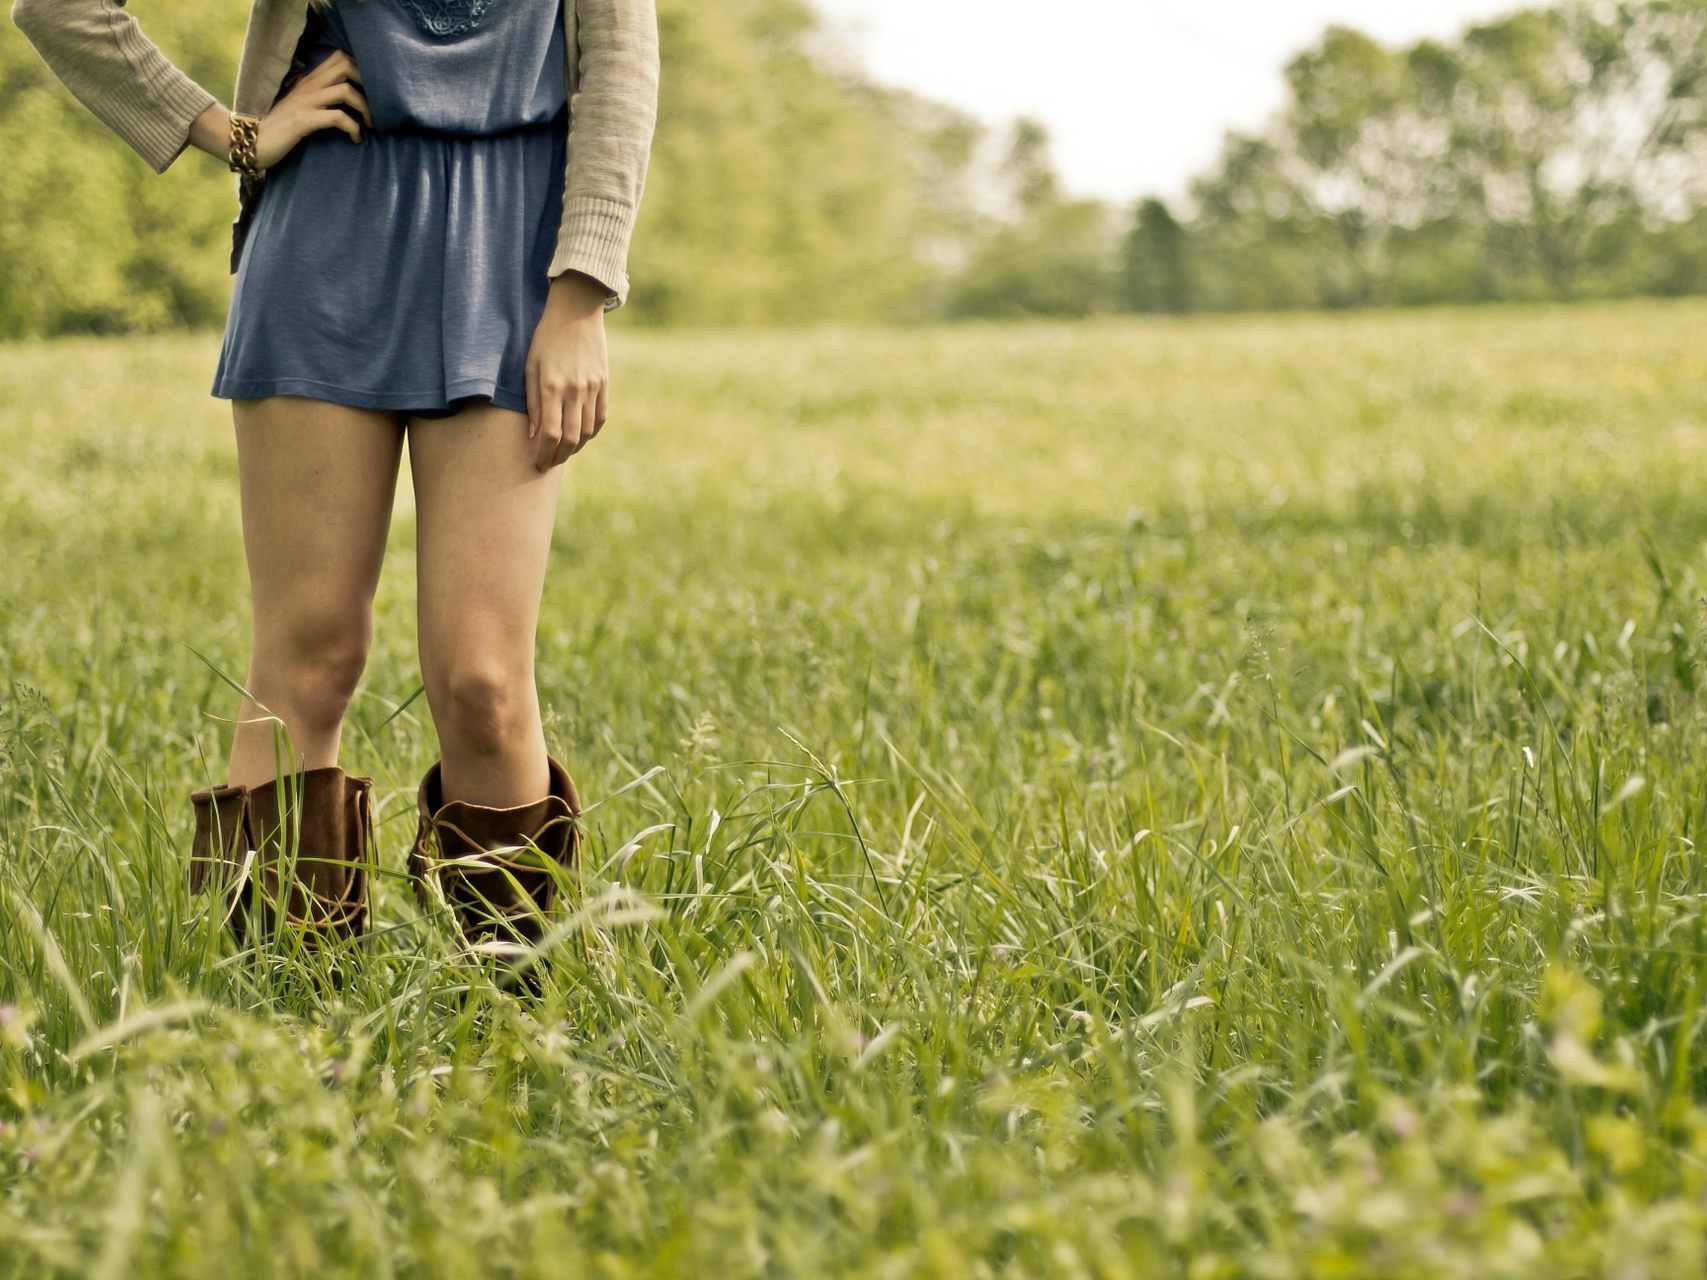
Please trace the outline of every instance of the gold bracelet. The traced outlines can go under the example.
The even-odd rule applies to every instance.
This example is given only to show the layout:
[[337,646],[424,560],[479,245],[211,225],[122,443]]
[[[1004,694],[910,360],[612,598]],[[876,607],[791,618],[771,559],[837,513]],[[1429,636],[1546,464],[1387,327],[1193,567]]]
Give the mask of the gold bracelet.
[[259,176],[262,172],[257,160],[258,129],[260,117],[233,111],[230,114],[231,130],[228,151],[228,165],[231,171],[253,177]]

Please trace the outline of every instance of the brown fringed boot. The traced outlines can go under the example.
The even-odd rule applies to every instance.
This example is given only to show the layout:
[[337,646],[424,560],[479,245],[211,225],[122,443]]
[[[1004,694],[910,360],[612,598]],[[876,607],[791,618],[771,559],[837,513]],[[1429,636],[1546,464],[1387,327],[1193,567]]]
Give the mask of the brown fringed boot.
[[[253,788],[230,785],[192,793],[197,822],[189,872],[191,889],[218,888],[234,932],[241,943],[254,933],[270,934],[279,910],[286,925],[300,929],[304,943],[312,948],[325,936],[350,940],[366,930],[368,871],[372,861],[371,778],[349,775],[335,765],[293,773]],[[254,861],[243,874],[252,850]]]
[[[418,831],[408,862],[417,897],[430,910],[437,890],[451,910],[464,941],[471,947],[509,957],[544,938],[546,915],[555,903],[556,879],[527,845],[535,846],[550,862],[572,872],[578,867],[581,838],[578,821],[582,806],[569,772],[558,760],[547,755],[550,792],[538,801],[510,808],[494,808],[461,801],[443,801],[440,762],[433,762],[420,783]],[[538,985],[529,968],[522,979],[530,988]]]

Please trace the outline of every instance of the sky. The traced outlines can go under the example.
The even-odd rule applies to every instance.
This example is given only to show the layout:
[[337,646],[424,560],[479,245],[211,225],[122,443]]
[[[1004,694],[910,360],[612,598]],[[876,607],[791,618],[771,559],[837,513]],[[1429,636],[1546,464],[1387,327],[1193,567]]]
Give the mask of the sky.
[[1049,126],[1054,163],[1068,193],[1126,201],[1142,195],[1179,196],[1192,176],[1212,165],[1226,129],[1256,129],[1283,102],[1282,66],[1331,22],[1347,23],[1388,42],[1407,42],[1423,36],[1452,36],[1465,25],[1518,8],[1518,0],[1215,0],[1211,5],[1182,0],[811,0],[840,44],[877,79],[959,107],[1000,128],[1019,114],[1032,114]]

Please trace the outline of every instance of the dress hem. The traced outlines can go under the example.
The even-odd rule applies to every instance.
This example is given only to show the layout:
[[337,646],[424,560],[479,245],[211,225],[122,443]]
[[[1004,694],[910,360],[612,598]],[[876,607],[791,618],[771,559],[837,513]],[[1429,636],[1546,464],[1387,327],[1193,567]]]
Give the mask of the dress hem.
[[499,384],[490,377],[460,379],[447,384],[442,390],[398,393],[377,391],[300,377],[267,379],[218,379],[214,384],[211,394],[220,399],[247,399],[278,395],[295,395],[361,408],[449,413],[452,409],[452,401],[473,397],[487,397],[495,406],[526,414],[527,410],[525,394]]

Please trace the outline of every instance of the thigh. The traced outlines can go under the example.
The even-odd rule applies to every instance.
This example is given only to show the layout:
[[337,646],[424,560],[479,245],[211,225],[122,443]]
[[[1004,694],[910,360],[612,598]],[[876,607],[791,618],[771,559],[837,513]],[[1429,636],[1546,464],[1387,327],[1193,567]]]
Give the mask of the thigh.
[[368,609],[378,582],[390,522],[403,437],[403,418],[397,412],[362,409],[293,395],[233,400],[240,482],[243,532],[259,633],[282,615],[310,607],[333,615]]
[[564,468],[560,465],[541,472],[534,467],[535,442],[528,438],[525,415],[481,401],[446,418],[412,419],[407,429],[417,517],[418,619],[422,672],[429,691],[441,685],[456,663],[531,666],[535,632]]

